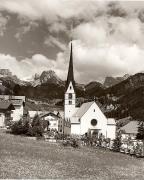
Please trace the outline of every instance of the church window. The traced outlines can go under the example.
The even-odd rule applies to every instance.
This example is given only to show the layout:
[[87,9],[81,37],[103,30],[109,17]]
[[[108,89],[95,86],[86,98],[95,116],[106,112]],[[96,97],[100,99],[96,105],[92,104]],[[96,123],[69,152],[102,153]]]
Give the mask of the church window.
[[69,99],[72,99],[72,93],[69,93]]
[[72,101],[69,101],[69,105],[72,105]]
[[95,108],[94,111],[95,113]]
[[71,85],[70,87],[70,91],[72,89]]
[[98,125],[97,124],[97,120],[96,119],[92,119],[91,121],[91,125],[94,126]]

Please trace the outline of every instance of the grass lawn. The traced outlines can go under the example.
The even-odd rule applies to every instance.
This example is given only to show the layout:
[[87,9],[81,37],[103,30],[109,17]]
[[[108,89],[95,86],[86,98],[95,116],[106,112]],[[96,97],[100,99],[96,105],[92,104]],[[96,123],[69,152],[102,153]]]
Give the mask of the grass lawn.
[[119,179],[126,180],[124,179],[135,180],[144,179],[144,159],[137,159],[128,155],[117,153],[112,152],[107,150],[97,149],[83,148],[75,149],[66,147],[56,144],[51,144],[47,142],[30,140],[24,137],[16,136],[8,134],[1,130],[0,131],[0,179],[7,178],[19,179],[26,178],[34,178],[61,179],[90,179],[111,180],[115,180]]

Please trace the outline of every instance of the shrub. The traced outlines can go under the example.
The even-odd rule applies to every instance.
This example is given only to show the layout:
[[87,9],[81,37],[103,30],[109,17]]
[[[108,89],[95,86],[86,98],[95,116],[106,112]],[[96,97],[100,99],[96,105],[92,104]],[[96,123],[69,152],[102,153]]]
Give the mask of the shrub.
[[119,138],[118,135],[115,140],[114,138],[113,148],[112,146],[113,151],[120,152],[121,142],[120,136]]
[[29,123],[27,120],[24,124],[22,120],[18,120],[20,121],[14,123],[11,127],[11,132],[14,134],[20,135],[21,134],[26,134],[28,132],[29,128]]
[[30,127],[27,133],[28,136],[34,136],[38,137],[43,136],[44,129],[40,126],[32,126],[34,127]]
[[38,137],[43,136],[45,126],[43,126],[44,123],[43,122],[38,115],[34,115],[36,116],[34,117],[30,127],[29,128],[28,133],[27,131],[27,135],[31,136],[35,136]]
[[144,138],[144,122],[141,122],[138,127],[138,131],[137,136],[136,138],[140,140],[143,140]]

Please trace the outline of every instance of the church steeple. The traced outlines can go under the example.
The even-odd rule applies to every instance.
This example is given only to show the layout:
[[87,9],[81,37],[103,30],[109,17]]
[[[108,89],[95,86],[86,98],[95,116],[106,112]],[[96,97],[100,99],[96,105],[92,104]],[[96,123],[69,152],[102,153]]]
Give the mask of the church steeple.
[[70,119],[74,113],[76,108],[76,101],[75,86],[74,76],[73,69],[73,58],[72,45],[72,41],[71,43],[70,58],[69,65],[68,74],[66,84],[65,94],[64,105],[65,119],[71,120]]
[[71,81],[74,89],[75,85],[74,77],[73,68],[73,55],[72,44],[72,40],[71,42],[71,46],[70,57],[69,66],[67,78],[66,85],[66,91],[68,87],[69,85]]

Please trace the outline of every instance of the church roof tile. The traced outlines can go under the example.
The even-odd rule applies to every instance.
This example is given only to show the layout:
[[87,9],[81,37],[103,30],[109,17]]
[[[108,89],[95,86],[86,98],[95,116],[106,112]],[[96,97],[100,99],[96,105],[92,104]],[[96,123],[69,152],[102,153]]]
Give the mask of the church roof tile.
[[77,117],[81,118],[88,110],[94,102],[94,101],[90,102],[84,103],[82,105],[76,112],[73,116],[73,117]]

